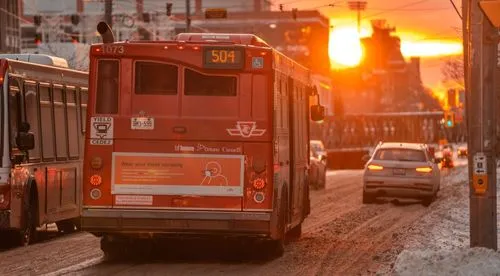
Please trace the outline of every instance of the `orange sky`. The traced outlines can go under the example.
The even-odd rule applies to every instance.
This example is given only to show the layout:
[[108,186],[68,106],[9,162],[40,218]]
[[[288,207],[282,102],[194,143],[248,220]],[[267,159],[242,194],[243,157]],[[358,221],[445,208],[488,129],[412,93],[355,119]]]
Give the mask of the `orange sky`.
[[[422,76],[425,86],[436,86],[441,79],[440,63],[450,53],[461,53],[461,21],[448,0],[367,0],[367,8],[362,14],[362,34],[367,34],[371,29],[370,20],[377,19],[385,19],[390,26],[396,27],[396,34],[402,38],[402,51],[405,56],[424,54],[433,55],[422,59]],[[323,14],[331,19],[331,23],[337,30],[351,27],[351,29],[356,27],[356,14],[348,9],[347,1],[323,0],[283,0],[274,2],[284,5],[285,9],[297,8],[302,9],[318,8]],[[454,0],[461,12],[461,0]],[[351,47],[343,45],[335,45],[341,49]],[[320,7],[333,3],[336,7]]]

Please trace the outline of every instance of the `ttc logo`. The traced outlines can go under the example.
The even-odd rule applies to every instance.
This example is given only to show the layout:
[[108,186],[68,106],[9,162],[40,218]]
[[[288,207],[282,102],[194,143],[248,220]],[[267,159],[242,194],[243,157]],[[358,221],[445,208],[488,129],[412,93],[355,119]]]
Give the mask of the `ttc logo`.
[[248,138],[254,136],[263,136],[266,131],[266,129],[257,129],[257,125],[256,122],[248,121],[238,121],[236,124],[235,128],[227,129],[226,129],[229,135],[232,136],[240,136],[246,138]]

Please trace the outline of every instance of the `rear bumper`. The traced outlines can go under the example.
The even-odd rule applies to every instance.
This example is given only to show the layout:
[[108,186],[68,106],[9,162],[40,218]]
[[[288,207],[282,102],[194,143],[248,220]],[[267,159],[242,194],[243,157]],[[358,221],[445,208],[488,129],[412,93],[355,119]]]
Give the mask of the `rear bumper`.
[[82,230],[98,234],[142,234],[146,233],[165,234],[191,234],[196,235],[209,234],[213,234],[225,236],[238,236],[236,235],[270,237],[271,213],[259,212],[232,212],[184,211],[160,210],[143,210],[83,209],[81,219]]
[[435,192],[434,183],[432,178],[402,178],[380,177],[364,177],[364,193],[377,196],[392,196],[399,197],[418,198],[432,196]]

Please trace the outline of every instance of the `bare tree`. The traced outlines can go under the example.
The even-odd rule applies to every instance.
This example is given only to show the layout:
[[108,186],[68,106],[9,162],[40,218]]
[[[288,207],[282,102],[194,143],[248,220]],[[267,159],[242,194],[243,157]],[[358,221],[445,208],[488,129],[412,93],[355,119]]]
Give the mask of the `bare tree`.
[[441,68],[441,71],[444,79],[442,80],[445,82],[453,82],[459,84],[463,86],[464,84],[464,70],[463,57],[461,56],[453,56],[455,57],[451,57],[446,60]]

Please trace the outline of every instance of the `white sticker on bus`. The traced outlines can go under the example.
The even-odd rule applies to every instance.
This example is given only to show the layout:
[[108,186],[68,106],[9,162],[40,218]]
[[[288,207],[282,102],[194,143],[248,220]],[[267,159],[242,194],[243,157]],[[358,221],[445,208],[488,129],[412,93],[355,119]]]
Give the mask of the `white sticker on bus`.
[[153,130],[154,128],[154,118],[144,117],[135,117],[131,118],[131,129],[134,130]]
[[91,122],[90,145],[113,145],[113,117],[91,117]]
[[116,195],[115,197],[115,201],[116,205],[142,205],[140,206],[148,205],[152,205],[153,203],[153,196],[143,195]]

